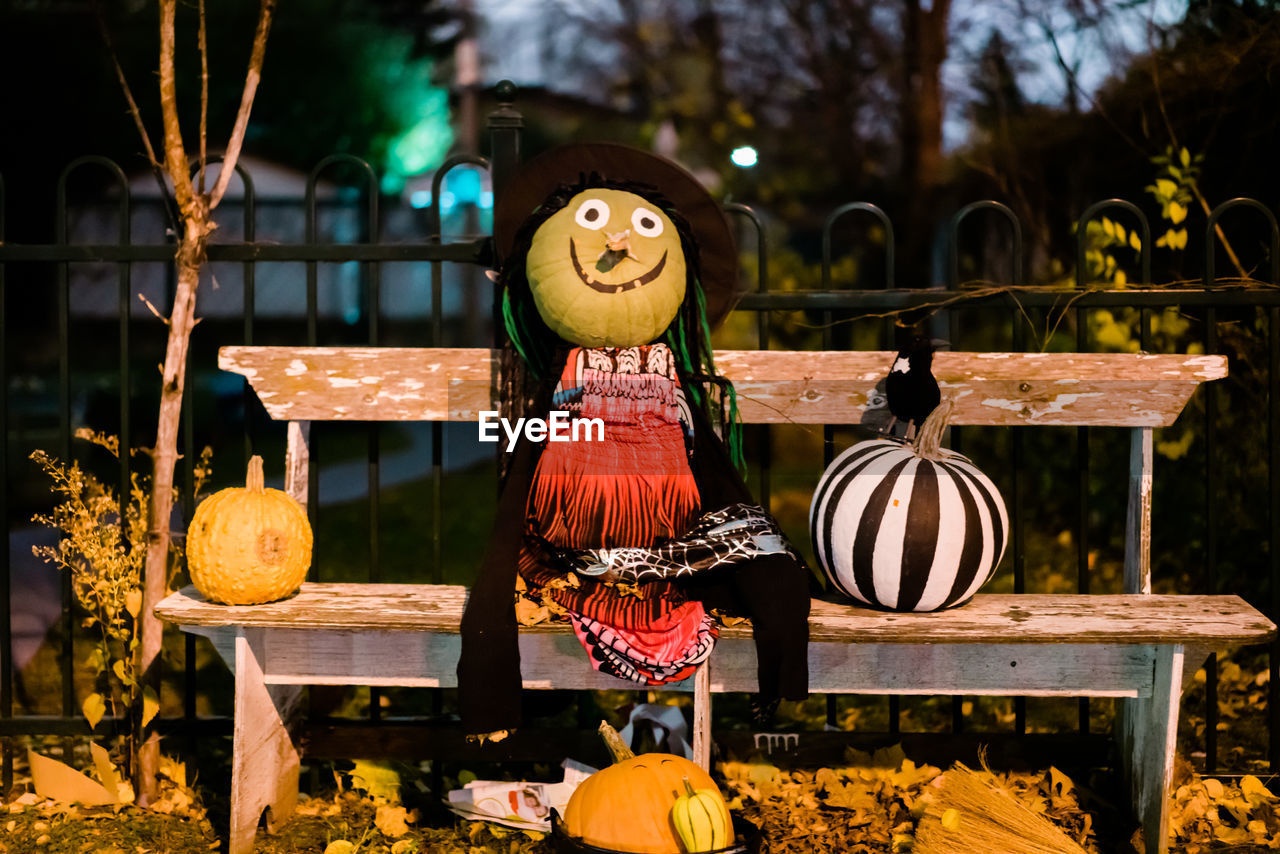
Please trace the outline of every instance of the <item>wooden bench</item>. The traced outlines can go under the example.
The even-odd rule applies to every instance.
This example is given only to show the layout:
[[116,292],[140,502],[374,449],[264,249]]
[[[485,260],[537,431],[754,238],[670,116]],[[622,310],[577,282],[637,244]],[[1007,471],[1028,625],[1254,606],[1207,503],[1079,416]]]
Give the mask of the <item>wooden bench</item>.
[[[939,694],[1117,698],[1117,751],[1150,852],[1166,851],[1169,788],[1182,684],[1213,649],[1266,642],[1276,626],[1236,596],[1167,596],[1150,594],[1150,512],[1154,427],[1171,425],[1199,383],[1226,376],[1226,359],[1217,356],[938,353],[933,367],[945,393],[954,397],[953,425],[1132,427],[1124,595],[980,595],[962,608],[932,614],[896,614],[815,600],[811,617],[810,688],[814,693]],[[261,818],[271,830],[291,813],[297,796],[299,752],[294,736],[304,685],[454,686],[466,588],[441,584],[305,584],[297,597],[268,605],[229,607],[207,603],[190,587],[168,597],[155,610],[160,617],[210,639],[236,675],[230,854],[248,853]],[[246,376],[272,418],[289,421],[285,489],[302,502],[307,496],[309,421],[470,420],[494,406],[496,358],[489,350],[452,349],[227,347],[220,352],[220,367]],[[750,423],[856,424],[895,354],[882,352],[727,352],[717,353],[717,365],[737,386],[743,420]],[[526,688],[585,690],[635,686],[593,671],[567,625],[541,625],[520,632],[522,674]],[[674,689],[694,691],[694,757],[706,766],[710,755],[710,694],[755,691],[755,658],[749,625],[726,627],[709,663]]]

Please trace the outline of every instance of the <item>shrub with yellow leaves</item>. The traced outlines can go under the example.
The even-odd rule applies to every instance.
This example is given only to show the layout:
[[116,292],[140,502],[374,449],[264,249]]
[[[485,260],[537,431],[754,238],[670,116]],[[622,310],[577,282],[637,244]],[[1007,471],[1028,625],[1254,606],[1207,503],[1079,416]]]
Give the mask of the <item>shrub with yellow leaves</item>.
[[[49,514],[38,514],[32,520],[60,532],[54,545],[33,546],[33,555],[69,573],[75,601],[85,612],[81,626],[98,632],[98,642],[85,661],[95,674],[96,689],[84,698],[80,706],[92,730],[110,710],[114,716],[136,708],[144,727],[159,710],[159,700],[151,686],[143,685],[138,671],[139,619],[142,603],[142,573],[146,555],[149,494],[148,478],[132,473],[128,498],[123,500],[77,462],[67,464],[37,449],[30,456],[52,480],[51,493],[60,500]],[[83,428],[74,434],[119,458],[119,439]],[[195,469],[197,492],[208,477],[211,448],[205,448]],[[136,757],[132,726],[125,735],[127,767],[131,771]],[[170,565],[177,568],[182,554],[176,544]]]

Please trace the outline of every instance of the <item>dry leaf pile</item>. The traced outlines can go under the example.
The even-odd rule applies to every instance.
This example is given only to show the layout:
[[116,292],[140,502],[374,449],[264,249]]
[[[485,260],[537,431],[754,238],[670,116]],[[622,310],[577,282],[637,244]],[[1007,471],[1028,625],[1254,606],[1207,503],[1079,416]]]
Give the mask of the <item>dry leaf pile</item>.
[[221,844],[213,828],[189,790],[177,796],[178,789],[171,783],[164,788],[164,796],[151,810],[129,805],[86,807],[42,798],[31,791],[0,807],[0,854],[30,854],[37,852],[64,854],[167,854],[171,852],[217,851]]
[[917,766],[904,755],[899,745],[869,754],[850,749],[845,752],[844,765],[814,770],[783,770],[768,764],[732,762],[720,763],[730,807],[761,827],[769,841],[771,854],[819,854],[841,852],[852,854],[909,850],[920,799],[929,783],[941,773],[935,766]]
[[[729,762],[720,765],[731,807],[764,828],[772,854],[906,852],[912,849],[916,825],[928,805],[933,784],[943,773],[937,767],[914,764],[897,745],[869,754],[850,749],[845,752],[843,765],[815,770],[783,770],[769,764]],[[1091,814],[1081,809],[1071,779],[1054,767],[1045,772],[991,775],[1028,809],[1047,818],[1092,853],[1100,850],[1094,838]]]
[[420,825],[415,811],[357,791],[343,791],[324,798],[303,799],[299,804],[295,815],[274,837],[259,833],[255,846],[255,854],[423,854],[549,854],[551,849],[545,834],[515,830],[485,823],[460,821],[445,827],[425,827]]
[[1198,854],[1231,846],[1238,850],[1280,850],[1280,800],[1257,776],[1245,775],[1236,782],[1225,783],[1215,778],[1192,777],[1175,788],[1171,804],[1170,835],[1171,848],[1186,854]]

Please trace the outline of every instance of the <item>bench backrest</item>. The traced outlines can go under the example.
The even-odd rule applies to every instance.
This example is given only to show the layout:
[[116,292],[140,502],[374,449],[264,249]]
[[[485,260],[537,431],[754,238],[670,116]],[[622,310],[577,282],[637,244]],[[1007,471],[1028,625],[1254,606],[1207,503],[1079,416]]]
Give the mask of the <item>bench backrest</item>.
[[[1111,426],[1132,428],[1125,571],[1126,592],[1150,592],[1150,512],[1154,427],[1172,425],[1199,383],[1227,376],[1225,356],[1117,354],[936,353],[932,367],[944,394],[955,400],[951,424],[1006,426]],[[496,410],[497,352],[473,348],[280,347],[231,346],[220,348],[219,367],[246,377],[272,418],[289,421],[285,489],[306,503],[309,422],[319,420],[384,421],[475,421],[482,410]],[[716,367],[735,384],[744,423],[854,424],[861,420],[896,354],[876,351],[716,351]]]

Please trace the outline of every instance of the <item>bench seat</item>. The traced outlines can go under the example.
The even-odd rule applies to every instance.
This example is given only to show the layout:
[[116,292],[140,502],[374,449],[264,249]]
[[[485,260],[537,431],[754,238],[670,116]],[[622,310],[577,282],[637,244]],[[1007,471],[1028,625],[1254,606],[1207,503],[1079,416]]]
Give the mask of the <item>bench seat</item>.
[[[1235,595],[1088,594],[1021,594],[979,594],[962,607],[931,613],[897,613],[814,599],[811,606],[810,642],[981,643],[1178,643],[1213,646],[1258,643],[1269,639],[1275,625]],[[291,599],[253,606],[228,606],[211,603],[190,585],[159,603],[156,614],[183,628],[229,626],[293,629],[405,630],[457,634],[468,589],[460,585],[307,582]],[[721,640],[752,638],[749,621],[721,628]],[[520,628],[523,633],[571,633],[568,624],[551,622]]]

